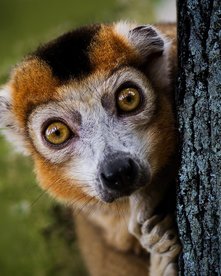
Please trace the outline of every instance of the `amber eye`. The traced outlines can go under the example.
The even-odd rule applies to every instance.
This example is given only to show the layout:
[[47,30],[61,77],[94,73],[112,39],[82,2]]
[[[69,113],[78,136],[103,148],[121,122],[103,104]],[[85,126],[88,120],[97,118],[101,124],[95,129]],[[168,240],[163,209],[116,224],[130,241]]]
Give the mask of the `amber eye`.
[[125,112],[129,112],[133,111],[139,106],[141,101],[141,97],[139,91],[135,88],[125,88],[118,93],[117,98],[117,105],[120,110],[121,111]]
[[68,140],[71,136],[71,132],[67,125],[61,122],[52,122],[46,129],[44,135],[46,140],[50,143],[55,145],[59,145],[62,144]]

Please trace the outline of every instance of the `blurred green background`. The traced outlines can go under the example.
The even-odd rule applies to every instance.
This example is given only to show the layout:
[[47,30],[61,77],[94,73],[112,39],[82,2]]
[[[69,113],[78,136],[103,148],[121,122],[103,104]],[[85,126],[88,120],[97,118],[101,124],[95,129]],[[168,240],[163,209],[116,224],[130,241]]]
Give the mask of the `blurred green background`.
[[[87,275],[86,271],[79,255],[73,229],[70,211],[57,204],[38,188],[32,170],[32,164],[31,160],[14,153],[10,146],[0,136],[0,276],[51,276]],[[12,66],[21,60],[24,55],[35,49],[38,44],[47,41],[65,31],[83,24],[99,22],[109,22],[121,19],[135,20],[141,23],[153,22],[157,19],[174,20],[174,1],[155,0],[104,0],[83,0],[79,1],[73,0],[0,0],[0,85],[6,81]]]

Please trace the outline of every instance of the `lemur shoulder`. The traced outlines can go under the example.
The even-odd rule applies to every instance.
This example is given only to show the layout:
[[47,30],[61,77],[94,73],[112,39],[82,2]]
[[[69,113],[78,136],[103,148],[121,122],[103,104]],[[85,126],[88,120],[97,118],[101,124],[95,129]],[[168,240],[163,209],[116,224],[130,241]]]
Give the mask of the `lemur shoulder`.
[[[87,229],[78,231],[83,248],[90,248],[90,243],[85,244],[82,235],[92,225],[101,232],[95,238],[102,241],[123,254],[131,265],[126,252],[137,254],[145,253],[147,256],[145,260],[149,272],[142,270],[144,275],[177,275],[176,260],[181,248],[179,242],[173,216],[176,168],[176,150],[177,142],[173,108],[173,83],[176,72],[176,28],[174,24],[140,25],[122,22],[110,24],[100,24],[83,27],[69,32],[40,47],[14,68],[8,82],[0,91],[0,126],[7,139],[25,154],[31,155],[34,161],[36,176],[41,187],[58,200],[76,209],[80,209],[87,222],[77,219],[79,225],[89,225]],[[89,268],[92,275],[105,275],[93,270],[93,264],[88,260]],[[134,271],[140,271],[139,262],[136,261]],[[120,272],[115,271],[113,275],[124,275],[125,269]]]

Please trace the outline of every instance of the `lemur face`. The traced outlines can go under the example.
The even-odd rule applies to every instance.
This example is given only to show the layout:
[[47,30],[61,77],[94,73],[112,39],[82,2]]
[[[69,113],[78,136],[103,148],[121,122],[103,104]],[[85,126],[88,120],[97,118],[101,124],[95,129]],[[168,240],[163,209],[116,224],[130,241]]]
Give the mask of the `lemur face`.
[[148,185],[155,176],[166,164],[174,149],[174,130],[171,107],[164,94],[169,85],[168,78],[167,52],[169,45],[165,38],[155,29],[150,26],[133,26],[124,22],[111,25],[98,25],[82,28],[66,34],[51,42],[41,47],[15,69],[9,82],[0,95],[0,125],[8,138],[16,143],[32,156],[35,162],[37,176],[42,187],[54,196],[62,200],[72,203],[85,197],[106,202],[111,202],[122,196],[127,196],[144,185]]

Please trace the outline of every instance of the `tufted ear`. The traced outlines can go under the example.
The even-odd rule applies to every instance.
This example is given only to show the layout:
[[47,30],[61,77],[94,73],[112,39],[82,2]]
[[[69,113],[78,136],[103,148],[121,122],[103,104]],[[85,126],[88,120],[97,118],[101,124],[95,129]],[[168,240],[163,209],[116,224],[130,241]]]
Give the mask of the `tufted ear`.
[[156,28],[151,25],[146,25],[134,26],[125,22],[120,22],[116,24],[116,31],[128,39],[130,44],[135,48],[137,52],[140,57],[140,63],[142,68],[155,85],[156,87],[160,86],[161,88],[167,86],[169,83],[169,65],[168,60],[169,52],[171,45],[171,41],[167,38]]
[[129,40],[138,51],[140,55],[144,62],[151,56],[153,55],[160,56],[162,55],[165,49],[166,43],[167,43],[163,37],[162,34],[159,34],[156,29],[149,25],[142,25],[144,26],[140,26],[136,27],[129,31],[128,36]]
[[0,134],[3,134],[8,141],[12,143],[15,147],[17,151],[21,152],[26,155],[28,155],[28,152],[25,145],[25,140],[24,131],[20,128],[14,115],[12,111],[11,99],[12,95],[10,87],[6,85],[5,87],[0,88]]

